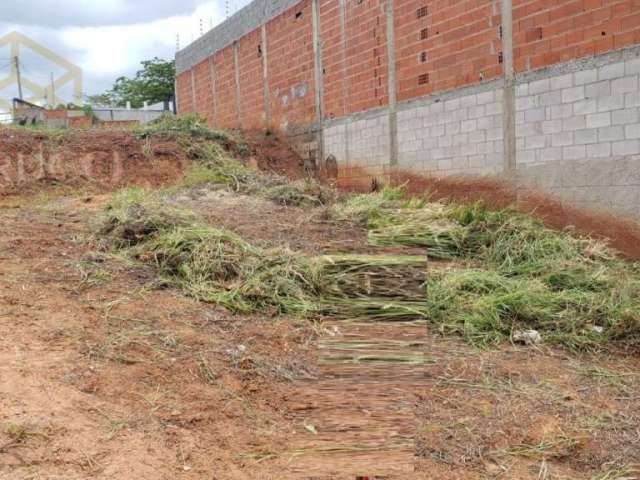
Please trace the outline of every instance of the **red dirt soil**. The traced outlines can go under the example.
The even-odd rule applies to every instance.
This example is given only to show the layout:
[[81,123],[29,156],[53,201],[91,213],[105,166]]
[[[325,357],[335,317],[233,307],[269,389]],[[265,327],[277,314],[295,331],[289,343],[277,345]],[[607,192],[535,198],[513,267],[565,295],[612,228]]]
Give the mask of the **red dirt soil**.
[[[81,186],[96,191],[102,191],[132,185],[147,187],[157,187],[178,183],[191,163],[176,141],[155,137],[141,139],[126,130],[70,130],[59,134],[16,129],[0,129],[0,196],[26,193],[30,190],[39,191],[50,185]],[[277,135],[258,132],[246,132],[245,137],[251,151],[250,163],[261,170],[273,172],[294,179],[304,178],[303,161],[287,142]]]
[[[617,356],[575,357],[560,349],[505,346],[481,352],[453,338],[445,338],[421,326],[320,324],[271,316],[274,312],[251,316],[235,315],[218,307],[202,304],[158,283],[152,270],[100,253],[91,241],[90,220],[104,208],[109,196],[53,198],[31,204],[31,194],[15,198],[19,206],[5,208],[0,201],[0,394],[0,478],[131,479],[276,479],[329,478],[353,480],[358,475],[376,475],[387,479],[592,478],[634,478],[639,459],[640,359]],[[331,249],[332,240],[342,249],[364,243],[364,232],[337,229],[301,209],[264,205],[236,196],[186,200],[182,203],[207,210],[211,224],[228,226],[252,239],[316,253]],[[62,145],[72,163],[76,149],[93,148],[94,139],[73,134],[75,148]],[[396,360],[408,352],[424,352],[424,363],[413,366]],[[432,191],[420,176],[407,186],[412,193]],[[440,198],[462,198],[462,186],[449,193],[441,184]],[[149,148],[137,143],[132,148],[137,168],[148,167],[134,149]],[[372,354],[386,361],[365,368]],[[416,429],[415,450],[406,447],[407,441]],[[500,192],[487,187],[484,200]],[[99,136],[108,153],[107,137]],[[470,182],[469,195],[479,189]]]
[[258,168],[263,171],[273,172],[285,176],[294,180],[304,178],[304,162],[300,156],[296,153],[288,142],[282,138],[279,134],[271,133],[266,134],[261,131],[250,131],[242,133],[251,149]]

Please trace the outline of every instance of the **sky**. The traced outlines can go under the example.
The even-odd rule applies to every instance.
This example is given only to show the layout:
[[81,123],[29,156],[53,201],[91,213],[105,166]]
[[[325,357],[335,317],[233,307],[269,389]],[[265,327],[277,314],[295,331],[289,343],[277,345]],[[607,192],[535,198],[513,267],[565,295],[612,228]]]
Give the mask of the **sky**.
[[[0,0],[0,38],[13,31],[18,31],[79,66],[83,72],[83,94],[90,95],[101,93],[110,88],[118,76],[133,76],[140,66],[140,62],[157,56],[166,59],[174,58],[179,36],[179,44],[182,49],[200,36],[201,24],[204,33],[226,18],[227,0]],[[21,52],[20,64],[24,75],[42,85],[48,84],[52,72],[56,76],[60,74],[60,69],[26,49]],[[0,48],[0,81],[9,74],[10,53],[8,48]],[[10,99],[17,95],[17,87],[13,86],[0,90],[0,99]],[[246,5],[251,0],[228,0],[230,14]],[[61,96],[71,96],[71,90],[56,92]]]

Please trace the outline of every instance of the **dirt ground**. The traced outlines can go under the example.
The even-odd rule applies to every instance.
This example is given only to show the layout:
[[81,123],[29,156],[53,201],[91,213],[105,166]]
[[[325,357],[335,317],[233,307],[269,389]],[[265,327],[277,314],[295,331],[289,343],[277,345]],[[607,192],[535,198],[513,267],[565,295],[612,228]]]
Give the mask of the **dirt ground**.
[[[616,354],[579,356],[556,348],[506,345],[482,351],[419,324],[362,324],[327,320],[323,324],[271,315],[237,316],[216,306],[199,303],[159,284],[151,271],[124,258],[98,252],[91,238],[91,224],[111,194],[73,186],[43,189],[36,195],[33,190],[0,198],[0,479],[353,479],[357,476],[390,479],[640,479],[640,358]],[[203,190],[192,191],[176,201],[205,215],[209,222],[232,229],[256,244],[281,245],[314,254],[341,251],[366,251],[364,232],[356,226],[329,223],[320,208],[310,210],[275,205],[265,200]]]

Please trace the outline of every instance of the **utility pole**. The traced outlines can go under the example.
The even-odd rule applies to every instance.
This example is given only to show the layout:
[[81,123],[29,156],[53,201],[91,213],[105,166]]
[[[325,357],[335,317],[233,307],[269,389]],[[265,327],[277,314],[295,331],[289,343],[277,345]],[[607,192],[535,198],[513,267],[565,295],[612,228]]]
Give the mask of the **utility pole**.
[[14,59],[18,86],[19,94],[19,99],[23,101],[23,94],[20,69],[19,57],[17,55]]
[[55,108],[55,104],[56,98],[55,91],[54,74],[55,73],[51,72],[51,100],[53,108]]

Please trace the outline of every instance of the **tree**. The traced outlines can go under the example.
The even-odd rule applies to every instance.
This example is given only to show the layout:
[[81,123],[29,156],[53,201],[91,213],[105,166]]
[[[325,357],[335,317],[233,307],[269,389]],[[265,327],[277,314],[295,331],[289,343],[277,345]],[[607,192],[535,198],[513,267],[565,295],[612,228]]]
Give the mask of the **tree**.
[[109,92],[105,92],[105,93],[93,95],[87,97],[87,101],[91,106],[105,107],[112,106],[113,100],[110,95]]
[[174,95],[175,62],[163,60],[156,57],[151,60],[141,62],[143,69],[138,71],[134,78],[120,77],[116,80],[113,88],[103,94],[90,97],[90,101],[100,104],[108,103],[114,106],[125,107],[129,101],[133,108],[142,108],[145,101],[151,104],[170,100]]

